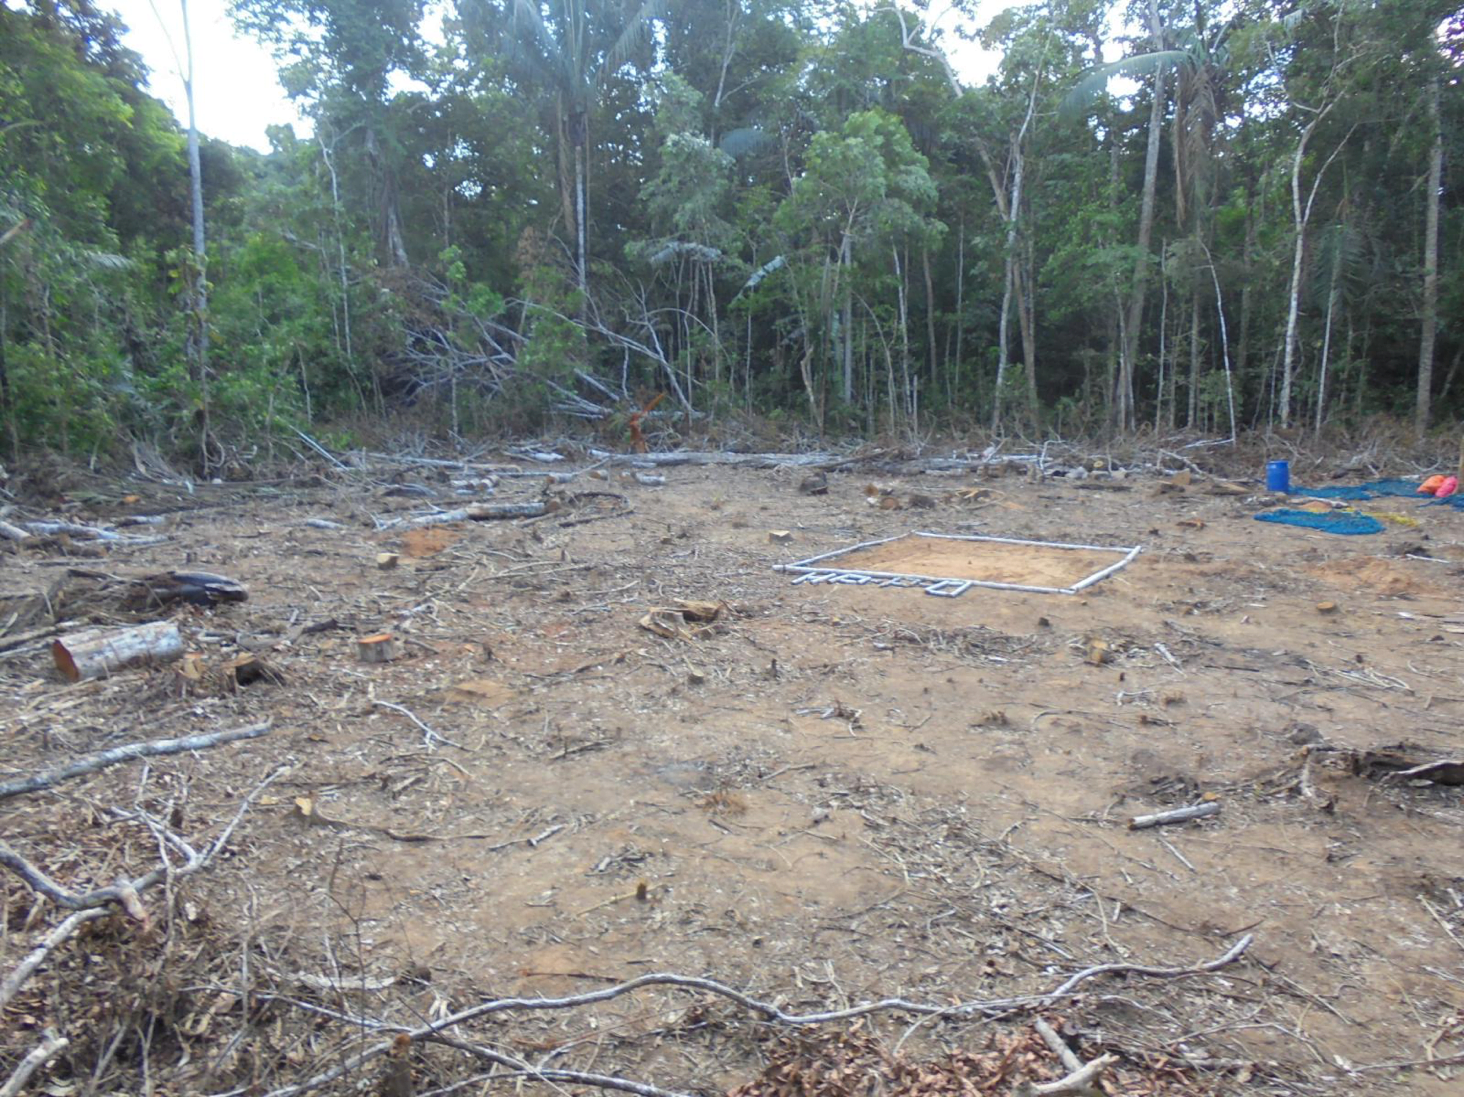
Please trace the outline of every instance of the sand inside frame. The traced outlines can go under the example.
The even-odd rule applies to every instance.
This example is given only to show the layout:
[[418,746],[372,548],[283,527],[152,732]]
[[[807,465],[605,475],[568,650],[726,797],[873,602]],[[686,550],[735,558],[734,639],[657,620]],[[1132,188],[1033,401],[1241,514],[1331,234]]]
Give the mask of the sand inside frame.
[[970,540],[947,536],[912,533],[886,542],[809,562],[817,568],[894,573],[1036,587],[1069,589],[1087,577],[1119,562],[1130,549],[1122,548],[1098,550],[1061,548],[1048,545],[1017,543],[994,540]]

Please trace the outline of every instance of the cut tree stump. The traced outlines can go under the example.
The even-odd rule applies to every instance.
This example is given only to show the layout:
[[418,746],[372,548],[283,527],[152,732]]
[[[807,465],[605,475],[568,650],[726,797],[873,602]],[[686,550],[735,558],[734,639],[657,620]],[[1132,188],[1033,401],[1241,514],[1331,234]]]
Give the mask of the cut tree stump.
[[88,629],[58,638],[52,645],[53,658],[60,673],[72,683],[105,676],[117,670],[139,665],[171,662],[183,655],[183,642],[176,625],[170,621],[161,621],[123,629]]
[[396,660],[403,652],[403,642],[388,632],[357,639],[357,652],[361,661],[369,663],[384,663]]

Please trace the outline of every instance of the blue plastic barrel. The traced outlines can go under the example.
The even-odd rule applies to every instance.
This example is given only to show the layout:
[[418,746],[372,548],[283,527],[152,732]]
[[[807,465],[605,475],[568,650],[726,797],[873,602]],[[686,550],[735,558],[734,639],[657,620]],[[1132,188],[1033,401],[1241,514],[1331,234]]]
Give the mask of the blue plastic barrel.
[[1266,472],[1266,489],[1272,492],[1289,493],[1290,489],[1289,474],[1289,463],[1286,459],[1268,462]]

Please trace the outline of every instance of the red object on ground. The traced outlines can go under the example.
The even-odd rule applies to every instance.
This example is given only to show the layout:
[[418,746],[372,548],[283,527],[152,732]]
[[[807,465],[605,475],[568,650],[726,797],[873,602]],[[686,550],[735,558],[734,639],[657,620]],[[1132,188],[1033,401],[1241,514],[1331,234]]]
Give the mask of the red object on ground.
[[1438,489],[1445,481],[1445,477],[1439,473],[1424,480],[1417,489],[1416,493],[1430,495],[1434,495]]
[[1444,480],[1435,493],[1436,498],[1445,498],[1453,495],[1458,490],[1458,479],[1454,476],[1449,476]]

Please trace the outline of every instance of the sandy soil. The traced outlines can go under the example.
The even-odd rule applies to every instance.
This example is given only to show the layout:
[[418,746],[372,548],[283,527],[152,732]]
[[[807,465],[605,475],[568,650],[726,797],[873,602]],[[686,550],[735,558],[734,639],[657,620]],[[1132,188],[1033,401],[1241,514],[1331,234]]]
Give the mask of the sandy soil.
[[[935,510],[883,510],[865,505],[866,475],[832,473],[827,496],[801,497],[797,472],[669,468],[667,487],[582,481],[626,496],[634,512],[572,526],[573,507],[541,520],[475,523],[403,534],[373,532],[372,517],[423,509],[423,500],[383,497],[384,483],[180,492],[135,484],[136,503],[80,509],[84,516],[169,512],[170,543],[70,563],[117,577],[183,565],[231,574],[251,587],[247,604],[174,613],[210,675],[180,693],[173,669],[126,672],[104,682],[64,687],[38,651],[0,661],[0,736],[10,771],[131,739],[204,731],[270,715],[270,737],[150,766],[148,796],[189,793],[189,822],[214,827],[273,764],[294,764],[242,827],[235,855],[195,886],[202,917],[265,950],[258,970],[366,973],[400,980],[380,1014],[420,1017],[493,995],[575,993],[656,969],[709,975],[804,1009],[890,995],[945,1001],[1046,990],[1089,963],[1187,965],[1219,956],[1245,932],[1256,940],[1243,962],[1201,979],[1099,979],[1061,1015],[1085,1056],[1112,1049],[1123,1058],[1112,1092],[1134,1093],[1187,1056],[1229,1061],[1218,1070],[1186,1068],[1174,1092],[1459,1094],[1464,1068],[1393,1069],[1389,1065],[1464,1052],[1464,790],[1379,780],[1316,756],[1311,800],[1300,794],[1301,747],[1319,741],[1360,749],[1405,742],[1456,756],[1464,713],[1464,513],[1432,507],[1416,529],[1347,538],[1252,521],[1262,501],[1130,481],[1118,492],[1008,480],[974,500],[954,493],[968,478],[919,476],[892,486],[936,497]],[[914,529],[1145,547],[1131,566],[1076,597],[977,590],[946,600],[911,590],[792,585],[772,564]],[[688,1023],[685,999],[625,997],[599,1011],[503,1028],[505,1044],[705,1093],[744,1082],[762,1067],[761,1039],[716,1010]],[[131,802],[144,775],[124,766],[45,798],[49,813],[5,820],[6,837],[71,882],[93,869],[69,852],[71,828],[97,827],[96,804]],[[36,590],[52,590],[60,614],[122,620],[83,586],[56,586],[66,560],[16,552],[0,563],[0,624]],[[875,1038],[930,1050],[977,1045],[997,1022],[926,1023],[890,1015],[864,1022]],[[726,603],[695,639],[664,639],[637,622],[680,597]],[[1130,832],[1128,817],[1204,798],[1222,802],[1220,815],[1181,827]],[[228,690],[215,670],[243,650],[258,650],[285,678]],[[359,664],[353,639],[382,629],[407,639],[406,656],[385,666]],[[5,966],[28,941],[23,891],[7,880]],[[503,480],[499,499],[534,497],[536,481]],[[454,746],[427,746],[419,724],[379,701],[402,706]],[[793,529],[794,545],[769,545],[768,528]],[[404,554],[396,571],[375,568],[381,551]],[[444,482],[410,475],[450,504]],[[301,635],[297,626],[332,619],[339,627]],[[346,523],[341,531],[306,527],[309,517]]]
[[843,554],[832,560],[820,561],[819,565],[940,578],[968,579],[1027,586],[1070,588],[1083,579],[1123,560],[1128,546],[1116,552],[1098,552],[1042,546],[1010,544],[996,541],[969,541],[907,536],[889,542]]

